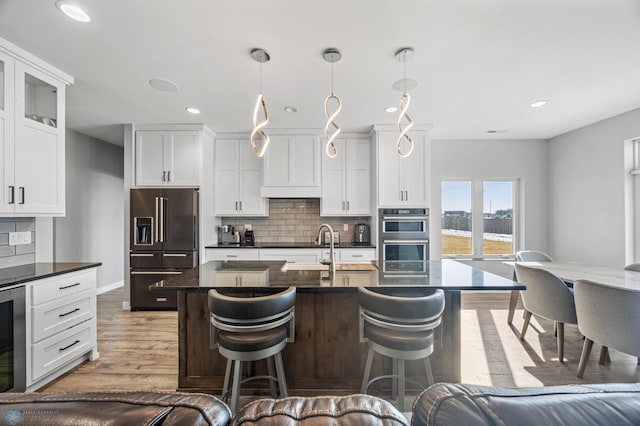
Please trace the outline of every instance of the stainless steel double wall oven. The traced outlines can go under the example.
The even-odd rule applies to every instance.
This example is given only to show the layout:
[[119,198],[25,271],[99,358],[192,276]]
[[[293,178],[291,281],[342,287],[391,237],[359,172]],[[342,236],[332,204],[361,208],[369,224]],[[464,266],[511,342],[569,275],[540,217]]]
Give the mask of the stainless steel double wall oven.
[[427,267],[426,263],[429,259],[429,210],[425,208],[386,208],[379,210],[379,235],[380,241],[379,260],[385,273],[426,273]]

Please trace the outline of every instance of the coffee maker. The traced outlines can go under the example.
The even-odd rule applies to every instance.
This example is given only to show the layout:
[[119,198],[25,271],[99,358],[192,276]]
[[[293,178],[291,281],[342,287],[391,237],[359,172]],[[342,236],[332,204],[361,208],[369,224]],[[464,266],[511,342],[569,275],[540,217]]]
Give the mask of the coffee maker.
[[239,244],[239,234],[235,234],[233,226],[227,225],[223,225],[218,227],[218,244],[226,245],[227,244]]
[[370,245],[370,228],[368,224],[364,223],[359,223],[354,225],[353,245]]

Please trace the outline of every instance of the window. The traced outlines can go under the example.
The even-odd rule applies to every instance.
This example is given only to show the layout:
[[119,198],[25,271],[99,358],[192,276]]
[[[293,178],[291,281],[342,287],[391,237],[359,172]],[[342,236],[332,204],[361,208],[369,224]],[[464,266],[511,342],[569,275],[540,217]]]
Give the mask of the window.
[[[498,256],[510,256],[515,253],[516,241],[515,234],[517,217],[515,208],[516,204],[518,183],[516,179],[476,179],[472,180],[447,180],[442,182],[442,257],[471,257],[476,258]],[[483,212],[475,215],[474,212]]]

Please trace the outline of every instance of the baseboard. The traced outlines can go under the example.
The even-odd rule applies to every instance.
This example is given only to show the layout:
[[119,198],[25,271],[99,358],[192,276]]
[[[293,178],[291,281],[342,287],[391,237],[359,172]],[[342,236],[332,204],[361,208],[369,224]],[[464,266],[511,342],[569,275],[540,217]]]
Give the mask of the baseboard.
[[99,295],[107,292],[124,286],[124,281],[118,281],[120,282],[115,282],[107,285],[98,287],[97,290],[97,294]]
[[130,302],[128,301],[123,301],[122,306],[123,310],[131,310]]

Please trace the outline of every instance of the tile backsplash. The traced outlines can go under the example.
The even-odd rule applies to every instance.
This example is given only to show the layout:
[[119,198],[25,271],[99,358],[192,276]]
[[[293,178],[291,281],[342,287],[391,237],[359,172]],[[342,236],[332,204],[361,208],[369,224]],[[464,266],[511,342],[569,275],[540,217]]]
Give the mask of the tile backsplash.
[[[340,244],[351,244],[353,237],[353,228],[356,223],[370,223],[370,217],[320,217],[320,199],[313,199],[269,199],[269,217],[238,218],[232,217],[222,217],[222,225],[232,225],[235,231],[240,231],[244,236],[244,224],[251,224],[255,237],[256,243],[314,243],[320,225],[326,223],[340,233]],[[344,232],[344,224],[348,225],[348,230]]]
[[[33,263],[35,262],[35,246],[36,242],[35,227],[35,218],[0,218],[0,268],[10,267]],[[9,246],[9,232],[23,232],[25,231],[31,232],[31,244]]]

